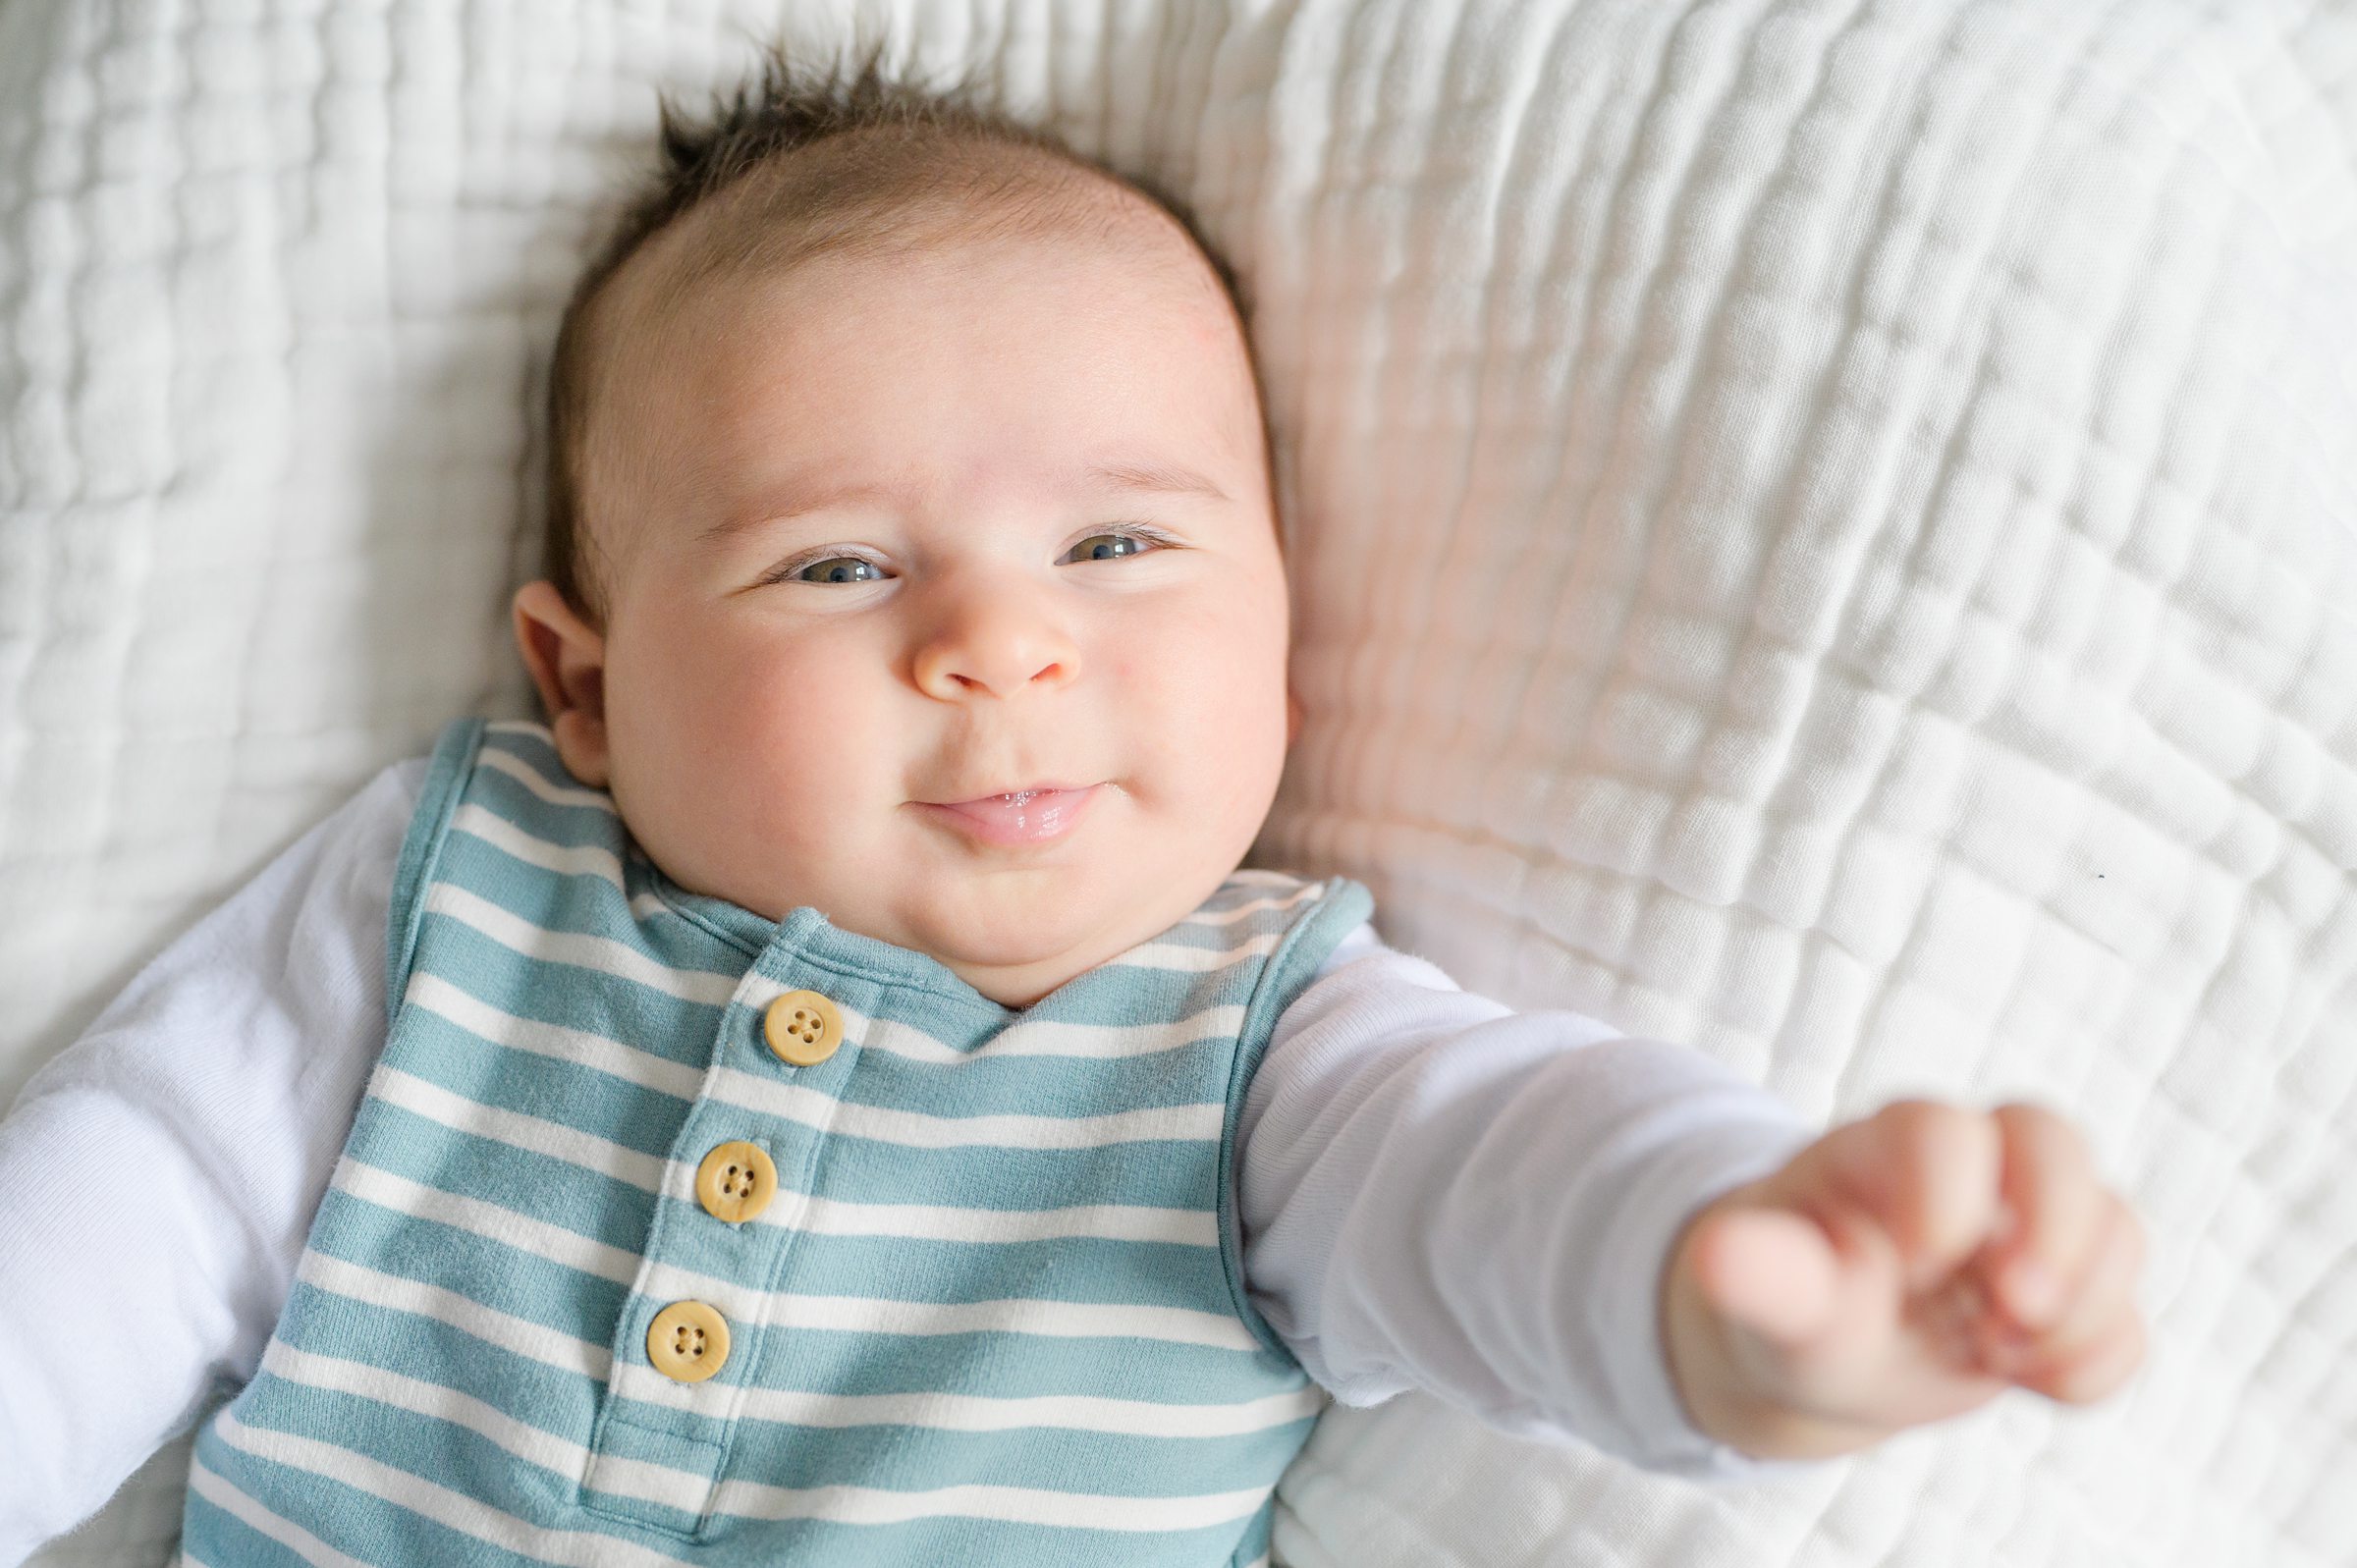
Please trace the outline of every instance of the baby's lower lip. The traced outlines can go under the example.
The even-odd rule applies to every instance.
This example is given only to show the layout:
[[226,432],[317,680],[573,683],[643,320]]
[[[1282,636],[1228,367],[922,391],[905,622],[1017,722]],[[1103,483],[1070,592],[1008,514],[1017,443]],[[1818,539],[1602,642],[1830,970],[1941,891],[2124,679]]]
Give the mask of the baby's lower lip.
[[1039,844],[1063,837],[1075,826],[1100,786],[1092,785],[1077,789],[1028,791],[950,804],[916,802],[921,812],[983,842],[1002,845]]

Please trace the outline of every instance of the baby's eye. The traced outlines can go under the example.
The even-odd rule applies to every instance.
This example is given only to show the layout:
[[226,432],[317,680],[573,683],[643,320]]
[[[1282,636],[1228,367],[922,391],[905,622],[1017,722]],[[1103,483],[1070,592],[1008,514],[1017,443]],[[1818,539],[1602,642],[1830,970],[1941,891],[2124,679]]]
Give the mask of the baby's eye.
[[1155,541],[1137,534],[1108,532],[1084,538],[1073,547],[1070,559],[1089,561],[1126,558],[1157,547]]
[[850,583],[883,580],[883,572],[872,563],[860,557],[828,557],[788,573],[790,580],[819,583]]

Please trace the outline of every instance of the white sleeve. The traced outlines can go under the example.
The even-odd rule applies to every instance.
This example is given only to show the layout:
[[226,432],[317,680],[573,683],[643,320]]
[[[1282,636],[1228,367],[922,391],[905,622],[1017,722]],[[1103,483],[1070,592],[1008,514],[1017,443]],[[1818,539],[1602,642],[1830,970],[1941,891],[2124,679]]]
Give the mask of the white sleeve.
[[291,1288],[294,1269],[385,1033],[385,936],[394,864],[429,764],[422,756],[391,766],[152,959],[81,1037],[31,1076],[0,1128],[0,1565],[12,1565],[94,1513],[137,1467],[250,1379]]
[[1278,1020],[1239,1115],[1238,1196],[1248,1295],[1314,1379],[1346,1405],[1369,1405],[1417,1387],[1514,1435],[1555,1442],[1582,1440],[1645,1468],[1704,1481],[1749,1481],[1813,1470],[1812,1464],[1759,1460],[1707,1438],[1687,1418],[1669,1377],[1658,1322],[1660,1276],[1678,1226],[1713,1196],[1773,1171],[1819,1135],[1777,1098],[1687,1046],[1622,1037],[1603,1022],[1569,1011],[1519,1012],[1460,989],[1434,964],[1388,947],[1362,923]]

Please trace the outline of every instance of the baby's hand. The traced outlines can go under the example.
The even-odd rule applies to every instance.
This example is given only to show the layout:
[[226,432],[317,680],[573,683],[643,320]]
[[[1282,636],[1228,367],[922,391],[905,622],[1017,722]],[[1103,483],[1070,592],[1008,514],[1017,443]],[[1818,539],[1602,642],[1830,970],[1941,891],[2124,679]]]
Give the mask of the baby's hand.
[[2089,1404],[2116,1390],[2143,1360],[2146,1333],[2132,1297],[2145,1247],[2142,1226],[2126,1204],[2098,1180],[2084,1143],[2068,1122],[2035,1106],[2011,1104],[1984,1113],[1927,1101],[1903,1101],[1829,1132],[1771,1176],[1725,1194],[1691,1218],[1672,1247],[1663,1284],[1663,1336],[1673,1385],[1702,1431],[1758,1458],[1806,1459],[1855,1452],[1906,1428],[1961,1415],[2015,1383],[2059,1401]]

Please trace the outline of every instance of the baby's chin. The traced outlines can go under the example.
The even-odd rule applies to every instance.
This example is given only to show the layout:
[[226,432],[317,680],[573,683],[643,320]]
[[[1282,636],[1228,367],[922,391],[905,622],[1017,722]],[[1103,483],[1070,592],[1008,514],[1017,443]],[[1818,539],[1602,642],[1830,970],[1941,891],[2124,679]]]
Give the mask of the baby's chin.
[[1002,1005],[1025,1006],[1073,978],[1168,929],[1188,911],[1167,912],[1149,890],[1108,899],[1075,899],[1068,893],[1032,902],[1002,888],[992,900],[908,911],[888,940],[927,954]]

